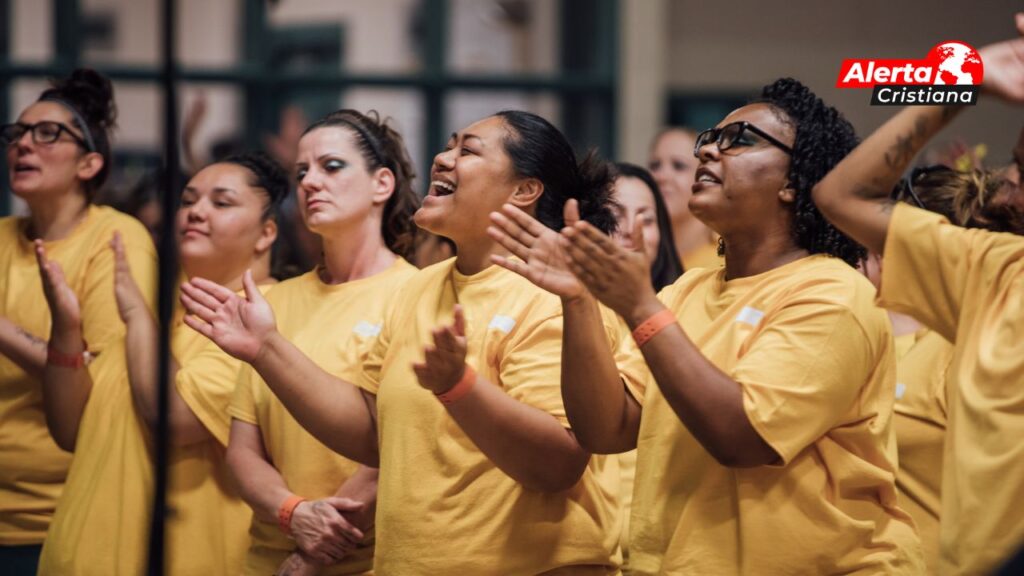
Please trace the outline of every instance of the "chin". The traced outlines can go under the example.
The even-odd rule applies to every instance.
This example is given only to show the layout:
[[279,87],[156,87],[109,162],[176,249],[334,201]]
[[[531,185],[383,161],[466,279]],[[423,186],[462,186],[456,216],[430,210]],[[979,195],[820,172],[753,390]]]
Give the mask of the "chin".
[[413,215],[413,222],[420,228],[436,235],[445,235],[443,231],[447,228],[445,225],[447,219],[437,210],[433,210],[427,207],[421,206]]

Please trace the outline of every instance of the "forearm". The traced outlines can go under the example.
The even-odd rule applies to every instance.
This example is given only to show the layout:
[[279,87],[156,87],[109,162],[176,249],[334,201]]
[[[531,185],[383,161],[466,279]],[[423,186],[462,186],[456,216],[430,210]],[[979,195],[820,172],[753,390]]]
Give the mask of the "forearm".
[[[146,308],[141,310],[126,321],[125,355],[133,401],[139,413],[150,429],[156,429],[159,420],[158,385],[158,324]],[[209,432],[176,390],[174,383],[179,368],[175,358],[170,358],[168,379],[170,386],[168,391],[169,409],[169,420],[172,443],[178,446],[193,444],[211,438]]]
[[282,503],[292,494],[280,472],[264,457],[247,447],[242,447],[231,441],[228,447],[226,460],[243,500],[251,507],[256,517],[263,522],[276,524],[278,520],[278,510]]
[[[74,451],[79,427],[92,387],[92,382],[89,372],[84,366],[75,368],[54,365],[44,362],[42,377],[43,402],[47,425],[51,435],[59,447],[70,452]],[[60,328],[55,325],[51,334],[51,343],[58,351],[68,355],[79,355],[85,352],[81,328]]]
[[544,492],[557,492],[567,490],[576,484],[584,471],[590,456],[578,443],[570,430],[565,429],[554,417],[538,409],[515,400],[498,387],[478,375],[476,383],[468,393],[458,401],[448,406],[448,411],[460,427],[481,451],[501,470],[528,489]]
[[825,216],[847,235],[874,251],[881,253],[883,249],[891,204],[890,195],[894,187],[912,161],[930,139],[950,122],[961,111],[963,107],[911,106],[900,111],[864,141],[846,157],[814,188],[813,195],[815,203]]
[[38,380],[42,380],[47,352],[47,342],[18,326],[5,317],[0,316],[0,354],[8,358],[31,376]]
[[274,333],[264,345],[252,365],[296,420],[315,437],[337,453],[368,466],[377,466],[379,461],[375,422],[359,388],[326,372],[278,333]]
[[593,453],[621,453],[635,448],[639,424],[640,408],[625,389],[607,340],[598,304],[593,297],[587,295],[567,301],[563,299],[562,394],[567,416],[581,445]]
[[356,527],[365,532],[374,524],[378,485],[379,469],[360,465],[360,468],[341,485],[334,495],[338,497],[344,497],[364,504],[363,508],[356,512],[344,512],[345,517]]
[[[641,350],[661,393],[681,421],[706,450],[721,464],[731,467],[750,467],[770,464],[778,460],[778,455],[761,437],[753,427],[744,409],[742,387],[705,357],[677,323],[673,323],[659,332],[644,345]],[[634,329],[642,322],[665,307],[655,300],[641,306],[626,319],[630,329]]]

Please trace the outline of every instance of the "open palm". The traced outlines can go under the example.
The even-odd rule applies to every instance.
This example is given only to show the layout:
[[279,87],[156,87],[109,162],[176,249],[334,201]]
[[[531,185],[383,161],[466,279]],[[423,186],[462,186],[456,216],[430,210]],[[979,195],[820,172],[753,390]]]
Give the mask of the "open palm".
[[519,259],[512,259],[499,256],[492,256],[492,260],[497,264],[519,274],[544,290],[564,298],[575,298],[585,293],[585,288],[571,271],[569,267],[569,260],[559,233],[545,226],[522,210],[510,205],[505,205],[500,212],[491,213],[492,226],[488,229],[489,235]]
[[219,284],[200,278],[194,278],[182,286],[181,301],[191,316],[186,316],[185,323],[210,339],[229,355],[250,363],[258,356],[264,344],[276,331],[276,321],[271,307],[262,295],[251,278],[251,272],[247,272],[244,279],[245,299]]
[[1015,17],[1016,28],[1021,36],[986,46],[979,49],[980,56],[985,67],[983,84],[985,89],[992,94],[1009,102],[1020,103],[1024,102],[1024,13],[1017,13]]

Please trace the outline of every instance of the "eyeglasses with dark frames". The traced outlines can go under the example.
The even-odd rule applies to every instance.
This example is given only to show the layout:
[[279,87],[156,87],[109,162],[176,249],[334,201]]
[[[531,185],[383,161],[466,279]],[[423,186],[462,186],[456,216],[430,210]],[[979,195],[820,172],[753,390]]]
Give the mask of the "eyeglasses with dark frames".
[[740,121],[728,124],[720,128],[714,128],[703,131],[697,137],[694,149],[694,156],[699,158],[699,152],[701,148],[709,143],[714,142],[722,153],[740,142],[745,132],[751,132],[762,138],[771,144],[791,155],[793,152],[792,148],[747,121]]
[[74,141],[85,149],[90,150],[89,146],[85,140],[74,132],[65,124],[53,121],[44,121],[32,124],[17,122],[0,126],[0,143],[5,148],[19,141],[26,132],[31,132],[33,142],[37,144],[50,144],[59,140],[61,133],[67,133]]

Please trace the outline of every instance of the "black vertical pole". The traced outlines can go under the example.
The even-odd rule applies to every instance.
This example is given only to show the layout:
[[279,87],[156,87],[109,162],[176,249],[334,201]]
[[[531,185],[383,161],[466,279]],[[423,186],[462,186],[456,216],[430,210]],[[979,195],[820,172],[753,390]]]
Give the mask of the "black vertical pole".
[[150,533],[148,566],[147,575],[160,576],[164,573],[166,554],[165,522],[167,515],[166,501],[169,453],[168,397],[170,358],[170,328],[174,306],[178,268],[174,224],[180,180],[177,115],[175,48],[175,0],[163,0],[163,55],[162,78],[164,109],[164,143],[165,175],[162,208],[164,214],[159,249],[159,340],[158,391],[159,415],[155,438],[154,500]]

